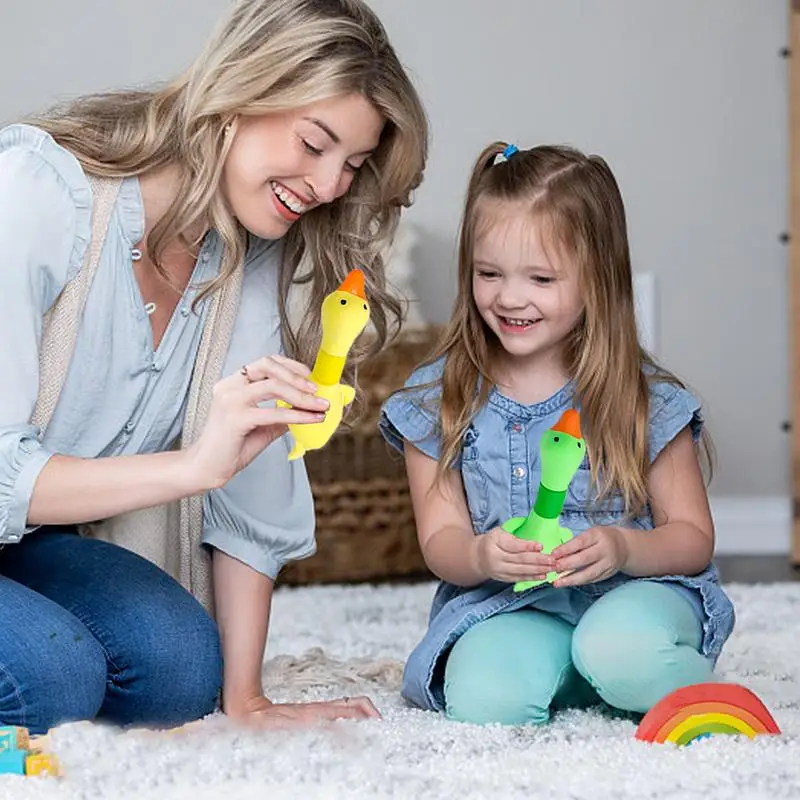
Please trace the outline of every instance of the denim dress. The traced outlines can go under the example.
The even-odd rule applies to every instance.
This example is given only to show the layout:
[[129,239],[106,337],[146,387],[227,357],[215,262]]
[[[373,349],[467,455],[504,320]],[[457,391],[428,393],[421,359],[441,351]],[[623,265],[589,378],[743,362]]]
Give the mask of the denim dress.
[[[535,501],[541,473],[539,446],[541,435],[556,423],[563,412],[575,404],[570,383],[551,397],[534,405],[524,405],[505,396],[495,387],[467,430],[459,459],[453,468],[460,468],[474,531],[479,535],[503,524],[509,517],[526,517]],[[516,594],[510,584],[491,580],[476,587],[463,587],[440,581],[433,600],[427,632],[406,663],[402,691],[404,697],[416,706],[433,710],[444,710],[443,674],[447,654],[455,641],[474,625],[494,615],[528,607],[554,614],[575,626],[589,607],[605,593],[635,578],[618,573],[606,580],[582,586],[556,589],[548,583]],[[380,430],[389,443],[401,451],[406,439],[430,457],[439,458],[438,415],[440,389],[437,383],[442,374],[444,359],[414,371],[406,383],[407,390],[394,395],[384,403],[379,422]],[[672,575],[647,579],[669,584],[688,599],[703,627],[702,653],[714,663],[734,626],[734,608],[719,583],[714,565],[695,576]],[[699,403],[690,392],[672,384],[656,381],[651,383],[649,456],[651,461],[688,424],[696,441],[703,425]],[[616,495],[598,511],[590,508],[590,466],[585,459],[569,487],[561,516],[561,524],[577,535],[595,525],[621,524],[645,530],[655,527],[649,509],[633,519],[626,518],[622,498]]]

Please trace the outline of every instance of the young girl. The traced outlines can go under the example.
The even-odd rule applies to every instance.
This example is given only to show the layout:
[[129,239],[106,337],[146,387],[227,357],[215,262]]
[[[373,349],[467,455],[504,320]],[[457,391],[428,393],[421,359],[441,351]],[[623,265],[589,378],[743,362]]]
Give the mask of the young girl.
[[[365,272],[374,328],[384,335],[400,305],[387,293],[381,253],[422,174],[427,148],[425,112],[379,20],[362,0],[238,0],[196,62],[174,80],[151,91],[115,92],[77,100],[31,121],[0,129],[0,701],[0,724],[28,726],[36,734],[64,721],[99,718],[122,725],[177,725],[211,712],[220,692],[225,713],[266,725],[323,718],[378,716],[366,697],[309,704],[273,704],[263,693],[261,673],[274,579],[285,562],[314,553],[314,505],[302,461],[288,462],[287,424],[319,421],[327,408],[307,378],[318,340],[320,303],[355,265]],[[193,556],[179,583],[154,563],[110,541],[76,535],[80,524],[124,516],[137,543],[155,528],[149,508],[177,502],[200,522],[170,526],[160,544],[168,562]],[[289,329],[282,301],[299,268],[311,282],[310,303],[297,337]],[[213,580],[214,621],[198,601]],[[74,348],[49,333],[55,324],[75,334]],[[70,369],[53,381],[52,363]],[[83,310],[72,301],[83,291]],[[49,424],[40,421],[48,403]]]
[[[434,354],[384,406],[380,425],[387,440],[404,451],[420,542],[427,564],[442,581],[434,598],[427,635],[407,660],[403,696],[420,707],[445,711],[452,719],[481,723],[544,723],[554,709],[603,701],[622,710],[645,712],[672,689],[711,679],[713,666],[734,623],[734,613],[711,564],[714,532],[698,456],[703,434],[699,403],[676,378],[657,365],[641,348],[637,337],[625,213],[617,183],[604,160],[563,147],[543,146],[524,151],[498,142],[481,153],[470,180],[460,237],[459,288],[453,318]],[[511,517],[526,517],[534,501],[541,472],[539,441],[570,407],[578,410],[588,453],[567,491],[560,523],[576,535],[545,556],[540,545],[518,539],[500,528]],[[553,570],[562,577],[521,592],[513,592],[514,581],[541,580]]]

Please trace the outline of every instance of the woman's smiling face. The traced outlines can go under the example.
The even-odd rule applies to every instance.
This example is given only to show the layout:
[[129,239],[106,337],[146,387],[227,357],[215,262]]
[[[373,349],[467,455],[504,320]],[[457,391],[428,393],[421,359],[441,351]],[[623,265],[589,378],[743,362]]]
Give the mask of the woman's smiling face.
[[259,116],[240,116],[229,134],[234,136],[222,173],[222,191],[235,217],[251,233],[265,239],[280,239],[302,215],[316,206],[333,201],[347,192],[357,172],[378,145],[386,120],[367,99],[357,93],[325,100],[294,110]]

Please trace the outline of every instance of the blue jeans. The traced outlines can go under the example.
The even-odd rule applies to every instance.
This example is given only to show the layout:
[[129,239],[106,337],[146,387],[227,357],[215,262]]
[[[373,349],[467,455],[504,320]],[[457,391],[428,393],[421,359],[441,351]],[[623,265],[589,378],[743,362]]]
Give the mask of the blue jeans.
[[72,527],[43,527],[0,551],[0,724],[25,726],[33,733],[42,733],[60,723],[98,718],[116,725],[174,726],[213,712],[221,684],[222,660],[217,627],[201,605],[170,576],[140,556],[112,544],[79,536]]
[[643,714],[670,692],[682,686],[710,681],[713,673],[712,661],[700,653],[703,629],[687,597],[663,583],[637,580],[616,587],[595,602],[574,627],[558,617],[536,609],[524,609],[495,615],[469,629],[454,645],[446,661],[444,689],[447,715],[456,720],[476,723],[541,724],[549,720],[551,711],[569,707],[581,708],[604,701],[617,709]]

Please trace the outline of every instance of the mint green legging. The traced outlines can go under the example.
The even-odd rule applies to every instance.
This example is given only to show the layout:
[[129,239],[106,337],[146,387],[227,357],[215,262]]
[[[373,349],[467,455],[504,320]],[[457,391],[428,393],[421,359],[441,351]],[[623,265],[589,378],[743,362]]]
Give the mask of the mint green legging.
[[667,585],[648,581],[636,581],[621,585],[596,601],[574,627],[552,614],[528,608],[496,615],[472,627],[455,643],[446,661],[444,690],[447,715],[453,719],[472,723],[539,724],[549,721],[551,711],[569,707],[585,708],[602,700],[621,710],[644,713],[668,693],[682,686],[711,680],[714,664],[699,652],[703,630],[688,599]]

